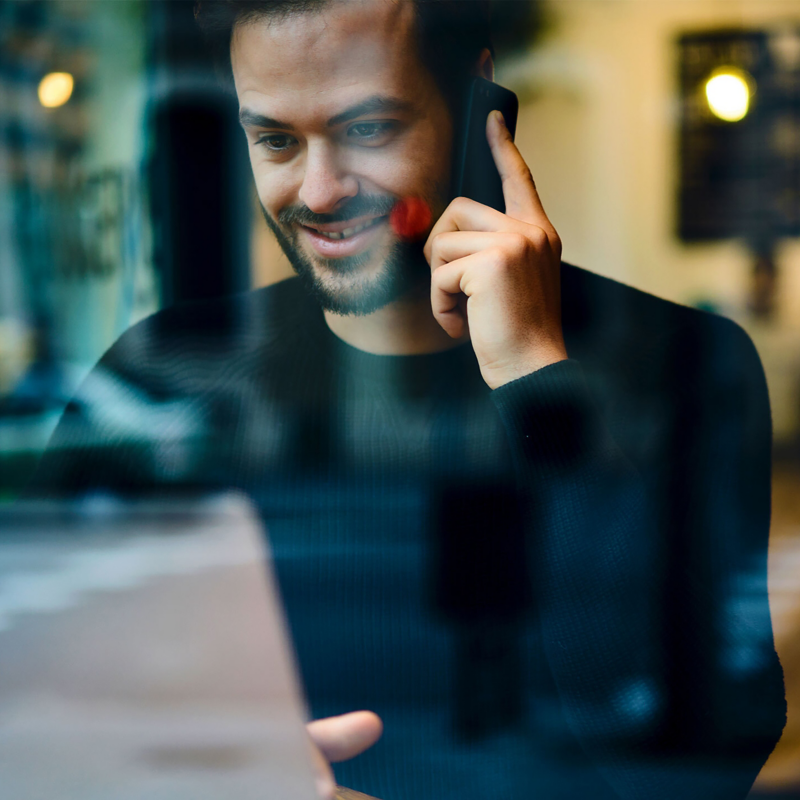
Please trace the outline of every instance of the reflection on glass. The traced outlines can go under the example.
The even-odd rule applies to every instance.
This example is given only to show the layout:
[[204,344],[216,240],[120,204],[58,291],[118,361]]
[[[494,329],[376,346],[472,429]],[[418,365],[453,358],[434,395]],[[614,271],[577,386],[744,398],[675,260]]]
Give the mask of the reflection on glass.
[[67,103],[72,95],[74,84],[73,76],[69,73],[65,72],[52,72],[44,76],[39,85],[38,90],[38,95],[41,105],[47,108],[55,108],[63,105]]
[[[452,34],[455,0],[415,0],[428,14],[427,39],[368,15],[402,11],[413,0],[260,0],[261,8],[296,7],[297,16],[250,20],[235,37],[239,91],[218,81],[198,21],[221,41],[222,74],[231,77],[226,13],[247,7],[241,0],[157,3],[140,0],[0,1],[0,186],[0,502],[35,487],[77,495],[105,509],[109,497],[233,488],[248,495],[266,524],[311,712],[317,718],[370,707],[384,719],[385,737],[375,749],[336,766],[339,782],[385,800],[495,797],[744,797],[782,726],[781,686],[772,628],[788,686],[789,725],[755,790],[800,788],[800,651],[800,582],[800,107],[800,14],[778,21],[763,9],[779,0],[742,0],[730,14],[716,1],[539,0],[534,37],[519,20],[527,2],[497,0],[490,19],[498,82],[520,97],[516,143],[569,263],[551,262],[558,314],[570,360],[495,391],[481,375],[474,346],[481,332],[508,330],[532,283],[491,294],[514,299],[489,326],[469,303],[471,340],[449,350],[429,350],[430,272],[421,244],[448,204],[451,163],[464,128],[447,56],[473,39]],[[203,662],[142,644],[118,612],[120,600],[188,577],[168,571],[176,552],[199,559],[205,552],[195,536],[78,552],[47,570],[2,570],[2,557],[21,558],[0,518],[0,649],[17,659],[14,674],[1,656],[0,685],[26,672],[16,634],[75,615],[85,643],[87,598],[111,620],[109,672],[130,653],[170,664],[184,690]],[[260,211],[283,232],[297,263],[354,291],[385,266],[417,280],[414,348],[395,346],[412,330],[403,316],[390,343],[376,317],[363,346],[340,334],[297,278]],[[143,748],[143,765],[173,774],[199,759],[228,768],[242,755],[228,742],[159,745]],[[237,628],[236,613],[206,592],[191,610],[203,622],[195,641],[207,647],[213,626]],[[486,225],[450,232],[482,252],[508,222],[500,210]],[[431,216],[411,235],[395,214],[422,199]],[[48,681],[66,672],[56,656],[39,659]],[[544,258],[508,274],[542,276]],[[165,604],[148,619],[162,626],[170,618]],[[94,652],[64,637],[69,653]],[[479,54],[490,25],[479,23]],[[518,235],[532,223],[513,216]],[[125,593],[107,588],[124,577]]]

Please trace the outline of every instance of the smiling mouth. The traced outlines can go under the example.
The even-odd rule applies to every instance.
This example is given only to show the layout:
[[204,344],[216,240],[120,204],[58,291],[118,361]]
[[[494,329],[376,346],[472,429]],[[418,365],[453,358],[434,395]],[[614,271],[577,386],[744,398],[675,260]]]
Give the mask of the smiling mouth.
[[367,229],[387,219],[387,216],[379,216],[354,226],[345,228],[339,231],[328,231],[309,226],[303,226],[312,232],[331,240],[341,240],[350,238]]

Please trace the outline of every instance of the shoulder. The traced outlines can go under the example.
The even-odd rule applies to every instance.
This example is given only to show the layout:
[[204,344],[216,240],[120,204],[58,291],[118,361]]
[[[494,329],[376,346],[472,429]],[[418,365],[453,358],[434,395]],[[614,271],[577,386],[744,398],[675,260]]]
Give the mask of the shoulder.
[[61,428],[71,419],[91,420],[95,430],[103,419],[111,429],[131,425],[139,429],[155,425],[152,419],[172,420],[194,416],[200,410],[215,407],[222,401],[232,401],[254,381],[267,374],[290,375],[300,348],[312,349],[305,328],[313,311],[296,281],[287,281],[282,284],[219,299],[187,303],[160,311],[128,329],[97,363],[74,395],[62,419]]
[[280,283],[249,292],[217,299],[189,302],[160,311],[128,329],[103,356],[98,365],[101,369],[157,386],[163,383],[174,384],[184,377],[218,371],[223,365],[230,369],[240,361],[244,365],[254,359],[265,361],[280,357],[303,341],[301,333],[312,327],[319,312],[303,291],[297,280],[290,279]]
[[128,329],[115,344],[115,348],[122,346],[130,349],[175,346],[188,347],[201,341],[204,345],[215,342],[228,347],[246,343],[256,339],[268,342],[275,339],[288,327],[303,326],[314,310],[296,279],[289,279],[273,285],[239,294],[218,298],[188,302],[159,311]]
[[28,491],[32,494],[81,491],[94,487],[115,487],[125,491],[190,478],[192,469],[203,470],[205,447],[215,434],[218,420],[231,422],[243,396],[252,396],[252,380],[270,369],[281,375],[290,374],[293,355],[303,339],[299,332],[314,311],[294,280],[271,287],[217,300],[189,303],[166,309],[134,325],[117,340],[86,378],[66,408]]
[[737,382],[744,378],[763,385],[763,373],[758,355],[748,334],[736,323],[728,318],[678,304],[565,263],[562,270],[562,303],[565,334],[578,359],[604,364],[622,371],[628,368],[641,373],[666,373],[686,384],[697,381],[718,383]]

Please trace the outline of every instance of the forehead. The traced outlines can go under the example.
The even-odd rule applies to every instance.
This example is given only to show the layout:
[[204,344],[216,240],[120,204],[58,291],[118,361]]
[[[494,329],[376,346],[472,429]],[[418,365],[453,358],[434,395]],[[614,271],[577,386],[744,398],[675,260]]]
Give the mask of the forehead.
[[331,115],[342,106],[371,94],[409,95],[426,83],[426,76],[419,60],[415,40],[415,10],[413,0],[333,0],[320,10],[272,20],[261,17],[235,27],[231,45],[231,57],[237,92],[241,104],[260,109],[267,102],[270,115],[283,117],[312,110]]

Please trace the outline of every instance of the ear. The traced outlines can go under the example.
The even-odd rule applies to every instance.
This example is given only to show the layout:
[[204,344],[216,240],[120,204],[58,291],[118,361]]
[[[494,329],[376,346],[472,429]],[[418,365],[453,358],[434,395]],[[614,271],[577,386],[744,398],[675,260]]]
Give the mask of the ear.
[[494,81],[494,62],[490,50],[487,48],[483,48],[473,70],[473,74],[477,77],[483,78],[489,81]]

